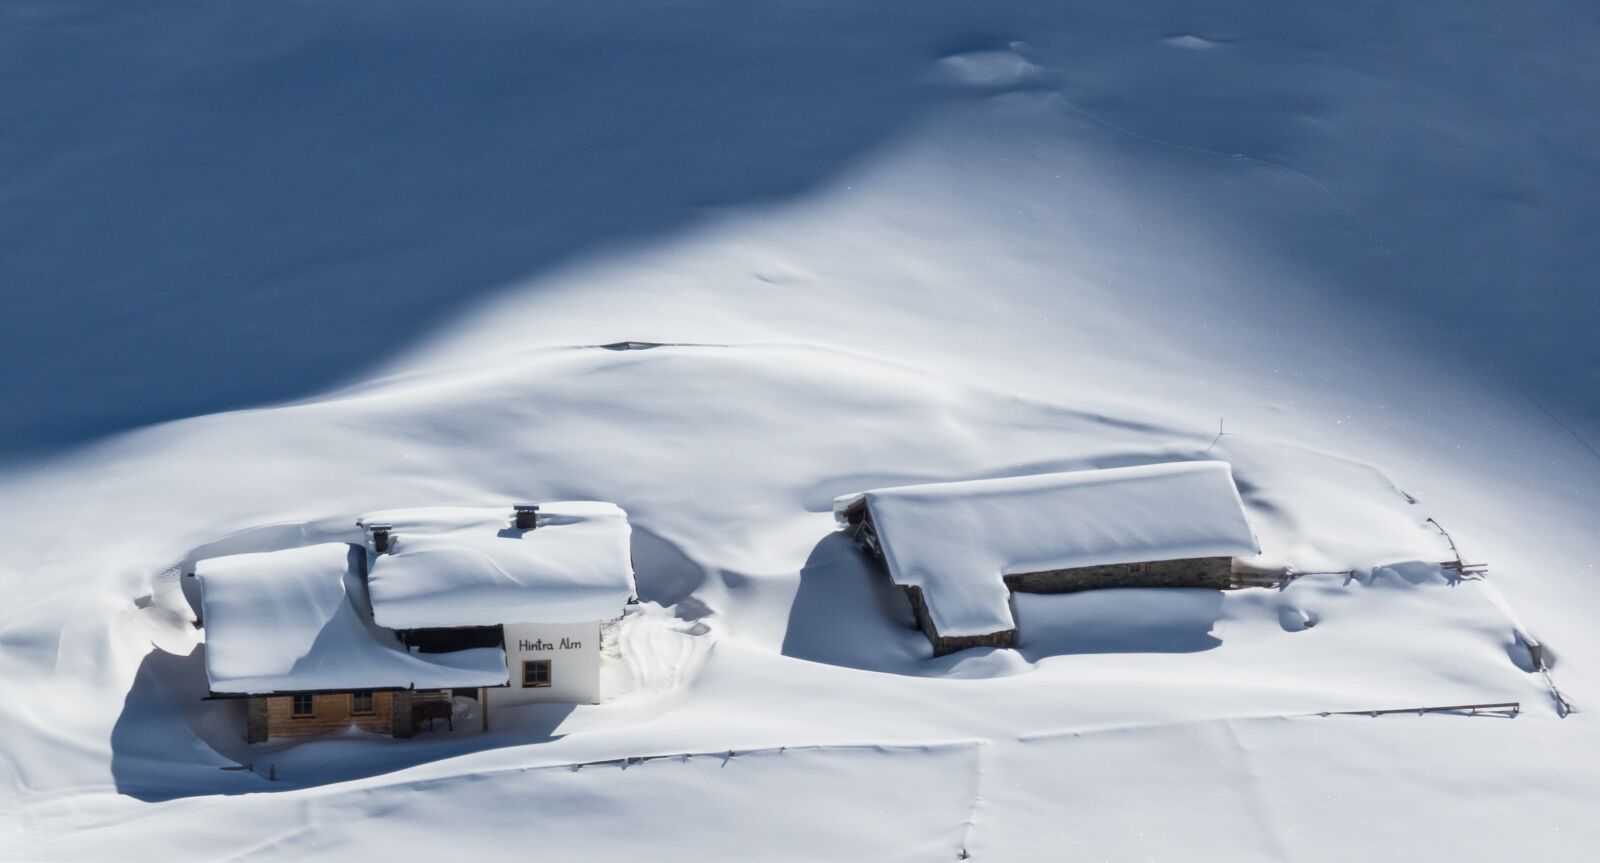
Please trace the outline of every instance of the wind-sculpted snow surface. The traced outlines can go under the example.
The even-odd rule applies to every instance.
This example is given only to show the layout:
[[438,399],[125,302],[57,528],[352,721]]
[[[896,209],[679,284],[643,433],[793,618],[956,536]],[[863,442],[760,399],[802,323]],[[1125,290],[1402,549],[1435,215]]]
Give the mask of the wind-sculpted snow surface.
[[[1508,728],[1522,757],[1549,758],[1562,794],[1585,794],[1583,713],[1559,720],[1544,678],[1529,666],[1521,626],[1487,582],[1441,569],[1450,547],[1425,520],[1431,482],[1400,488],[1384,473],[1344,458],[1235,434],[1188,433],[1153,408],[1126,419],[1010,395],[830,348],[752,345],[617,352],[588,348],[546,349],[480,368],[399,376],[359,391],[293,407],[229,414],[154,429],[19,481],[7,500],[28,500],[41,537],[70,534],[81,496],[127,495],[113,539],[66,557],[36,541],[18,587],[29,599],[6,612],[6,678],[25,695],[4,706],[17,810],[13,857],[83,859],[133,847],[155,859],[211,858],[218,850],[315,857],[357,842],[379,849],[415,846],[434,824],[468,832],[476,848],[514,847],[529,809],[560,821],[561,848],[646,853],[662,834],[615,831],[613,822],[655,823],[667,798],[698,801],[673,817],[719,836],[695,856],[734,860],[767,848],[778,858],[935,859],[1016,842],[1017,831],[1054,834],[1061,848],[1098,848],[1104,834],[1073,831],[1023,805],[996,806],[989,790],[1055,795],[1058,770],[1117,729],[1141,729],[1122,744],[1160,760],[1202,725],[1229,730],[1232,718],[1274,716],[1317,735],[1322,712],[1518,700],[1525,709],[1515,720],[1443,716],[1384,718],[1427,765],[1494,731],[1421,738],[1400,723],[1485,722]],[[168,561],[308,538],[384,501],[572,498],[579,489],[616,499],[653,538],[638,560],[640,585],[656,584],[656,567],[678,587],[623,620],[607,670],[608,703],[522,707],[485,734],[448,734],[403,741],[357,736],[246,747],[234,705],[204,701],[203,652],[159,572]],[[843,490],[940,476],[973,477],[1185,459],[1231,462],[1267,562],[1306,571],[1334,560],[1352,573],[1302,576],[1281,591],[1120,591],[1020,599],[1025,634],[1015,651],[968,651],[938,659],[881,592],[884,580],[834,528],[828,502]],[[1297,766],[1343,794],[1412,796],[1427,786],[1355,751],[1304,752],[1289,729],[1274,738],[1296,751]],[[1590,690],[1564,657],[1590,649],[1542,613],[1531,616],[1563,655],[1557,675],[1578,694]],[[1197,761],[1175,767],[1224,802],[1243,792],[1233,768],[1207,773]],[[1096,781],[1140,798],[1166,775],[1110,769]],[[1274,831],[1229,832],[1230,854],[1271,856]],[[301,820],[299,803],[363,812],[361,819]],[[1467,827],[1492,844],[1503,821],[1487,818]],[[1067,735],[1073,750],[1027,742],[1033,734]],[[852,802],[853,821],[831,810],[811,797]],[[1178,835],[1162,833],[1129,849],[1166,847]],[[286,524],[297,511],[304,525],[246,531],[252,523]],[[535,427],[540,446],[507,446]],[[228,487],[197,482],[228,467]],[[239,441],[253,441],[252,459],[237,461]],[[1423,818],[1417,830],[1461,830]],[[1517,567],[1504,580],[1515,601]]]
[[[0,729],[0,860],[322,859],[450,846],[484,859],[1058,860],[1577,857],[1600,841],[1597,743],[1600,463],[1594,454],[1596,117],[1596,21],[1561,4],[1270,7],[1255,3],[775,7],[696,3],[664,8],[309,4],[9,4],[0,9],[0,399]],[[614,500],[628,515],[641,606],[607,630],[604,704],[522,707],[486,732],[244,745],[239,705],[205,699],[205,637],[179,575],[205,559],[361,540],[354,519],[373,511],[546,500]],[[904,599],[832,523],[833,498],[867,489],[1190,461],[1229,463],[1265,568],[1298,573],[1283,590],[1108,592],[1018,599],[1019,645],[932,658]],[[1325,715],[1518,701],[1521,712]]]
[[[1028,161],[1110,150],[1149,185],[1127,184],[1108,164],[1119,201],[1092,205],[1068,174],[1042,173],[1055,204],[1012,209],[988,231],[1049,230],[1064,210],[1140,230],[1139,256],[1171,257],[1197,277],[1238,252],[1259,262],[1280,252],[1330,281],[1278,270],[1274,282],[1297,282],[1406,327],[1486,378],[1479,386],[1511,384],[1593,432],[1600,421],[1600,349],[1587,334],[1600,309],[1593,201],[1600,197],[1598,21],[1561,0],[1511,4],[1430,2],[1268,10],[1246,0],[991,4],[960,2],[751,5],[711,0],[647,7],[481,1],[470,12],[421,0],[270,4],[17,0],[0,7],[0,275],[7,290],[0,340],[0,455],[78,442],[149,422],[295,397],[357,379],[512,279],[546,277],[590,255],[695,230],[729,208],[791,201],[847,182],[858,165],[923,136],[928,121],[983,99],[1034,92],[1077,126],[1064,135],[1018,139]],[[1192,207],[1224,240],[1196,250],[1151,221],[1152,212]],[[1019,155],[980,149],[963,172],[1017,174]],[[807,271],[768,258],[751,289]],[[1176,304],[1194,286],[1158,283]],[[633,330],[606,338],[682,338]],[[1139,265],[1123,254],[1117,282]]]

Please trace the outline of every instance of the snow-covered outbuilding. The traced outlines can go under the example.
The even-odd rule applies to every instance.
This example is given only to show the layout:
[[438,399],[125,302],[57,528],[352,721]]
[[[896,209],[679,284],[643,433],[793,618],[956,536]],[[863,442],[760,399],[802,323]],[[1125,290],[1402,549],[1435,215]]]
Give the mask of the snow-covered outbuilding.
[[1017,630],[1010,599],[1012,591],[1048,593],[1107,587],[1235,587],[1234,559],[1260,553],[1228,464],[1212,460],[885,488],[841,497],[834,501],[835,519],[886,567],[893,582],[906,592],[917,624],[932,642],[936,656],[974,646],[1011,646]]
[[364,517],[365,544],[334,542],[284,550],[209,558],[197,562],[210,696],[247,699],[247,740],[314,734],[349,727],[410,737],[423,721],[454,718],[457,704],[472,705],[487,725],[491,706],[543,701],[598,702],[601,624],[621,616],[634,594],[629,527],[623,510],[606,502],[561,502],[536,506],[397,510]]

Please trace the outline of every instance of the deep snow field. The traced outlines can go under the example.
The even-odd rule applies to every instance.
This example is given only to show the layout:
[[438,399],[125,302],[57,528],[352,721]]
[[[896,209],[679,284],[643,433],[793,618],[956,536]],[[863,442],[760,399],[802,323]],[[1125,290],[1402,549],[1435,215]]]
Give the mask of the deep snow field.
[[[1600,843],[1600,454],[1600,245],[1600,17],[1582,3],[1244,4],[670,4],[99,2],[16,2],[0,8],[0,860],[348,859],[353,854],[585,860],[1113,860],[1586,859]],[[355,517],[374,510],[574,499],[615,500],[631,518],[641,606],[614,626],[604,705],[526,707],[490,732],[244,745],[238,704],[204,701],[203,643],[176,575],[204,557],[350,538]],[[886,485],[1200,459],[1230,462],[1268,567],[1305,573],[1280,589],[1111,591],[1017,598],[1019,646],[934,657],[884,578],[833,525],[834,497]],[[1518,701],[1520,712],[1361,715],[1360,711]]]

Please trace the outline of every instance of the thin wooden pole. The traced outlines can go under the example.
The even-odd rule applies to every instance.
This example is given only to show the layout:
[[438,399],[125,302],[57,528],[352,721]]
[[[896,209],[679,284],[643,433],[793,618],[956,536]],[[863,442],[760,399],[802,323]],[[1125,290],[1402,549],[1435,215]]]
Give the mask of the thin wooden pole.
[[1520,702],[1515,702],[1457,705],[1412,708],[1342,711],[1328,711],[1322,715],[1358,715],[1373,716],[1395,714],[1421,714],[1433,712],[1449,712],[1490,710],[1515,714],[1520,713]]

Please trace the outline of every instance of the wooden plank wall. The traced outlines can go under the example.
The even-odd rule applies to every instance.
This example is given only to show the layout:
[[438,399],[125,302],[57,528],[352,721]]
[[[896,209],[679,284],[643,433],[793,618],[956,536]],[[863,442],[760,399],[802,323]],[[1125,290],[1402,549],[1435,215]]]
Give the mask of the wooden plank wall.
[[272,738],[316,735],[339,730],[352,725],[374,733],[391,734],[394,692],[376,692],[373,696],[373,713],[359,716],[351,714],[352,697],[350,693],[313,694],[313,715],[308,717],[292,717],[292,696],[271,696],[266,698],[268,736]]

